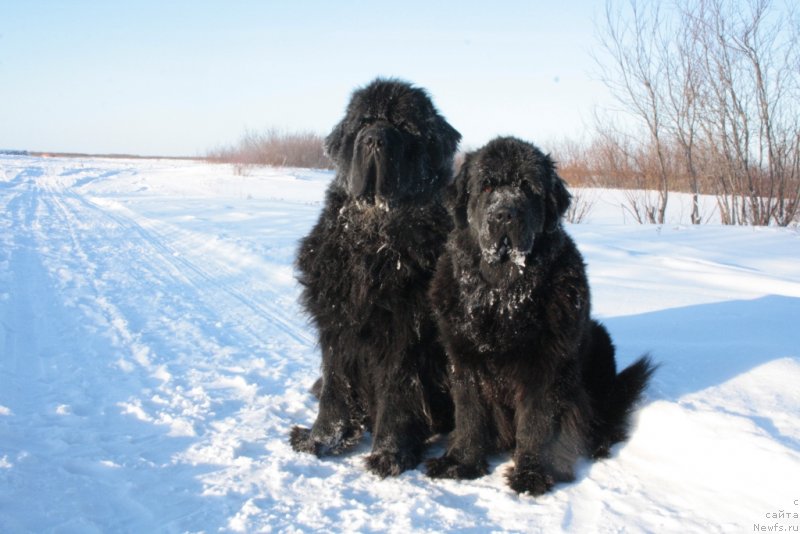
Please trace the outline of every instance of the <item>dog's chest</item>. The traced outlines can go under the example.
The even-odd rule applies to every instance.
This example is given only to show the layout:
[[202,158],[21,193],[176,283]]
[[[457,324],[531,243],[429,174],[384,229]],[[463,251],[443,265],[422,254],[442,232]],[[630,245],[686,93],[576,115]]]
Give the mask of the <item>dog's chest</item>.
[[539,320],[535,285],[522,281],[509,287],[493,287],[482,280],[478,274],[473,271],[464,271],[460,274],[457,284],[459,295],[459,320],[457,324],[460,334],[468,338],[478,352],[484,353],[513,350],[517,346],[524,344],[534,336]]
[[350,250],[342,250],[342,254],[347,256],[347,270],[343,271],[344,275],[351,277],[353,283],[376,290],[387,289],[392,290],[398,288],[412,276],[412,272],[416,271],[414,262],[410,260],[407,250],[397,246],[389,236],[374,236],[375,240],[358,240]]
[[[329,259],[338,265],[329,272],[336,273],[337,279],[324,282],[339,287],[335,293],[344,296],[355,315],[362,321],[380,310],[393,310],[398,313],[422,299],[432,276],[433,260],[427,266],[424,255],[421,259],[419,253],[431,244],[416,243],[406,235],[396,232],[394,228],[378,227],[362,227],[347,221],[339,229],[339,234],[331,240],[336,249]],[[436,251],[431,250],[428,255],[435,257]]]

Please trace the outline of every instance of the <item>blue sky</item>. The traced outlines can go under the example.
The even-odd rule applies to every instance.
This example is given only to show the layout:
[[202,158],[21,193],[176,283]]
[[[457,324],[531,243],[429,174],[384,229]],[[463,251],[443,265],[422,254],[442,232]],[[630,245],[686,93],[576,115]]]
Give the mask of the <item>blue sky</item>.
[[602,2],[467,1],[449,2],[406,0],[400,2],[354,1],[139,1],[135,2],[0,0],[0,148],[101,153],[114,152],[166,155],[201,155],[209,148],[234,142],[248,129],[259,130],[272,127],[327,133],[341,116],[352,90],[379,75],[403,78],[427,89],[442,113],[465,136],[462,146],[477,147],[496,135],[514,134],[544,145],[554,138],[577,137],[592,123],[592,108],[611,104],[606,88],[599,82],[590,52],[597,44],[594,19],[602,13]]

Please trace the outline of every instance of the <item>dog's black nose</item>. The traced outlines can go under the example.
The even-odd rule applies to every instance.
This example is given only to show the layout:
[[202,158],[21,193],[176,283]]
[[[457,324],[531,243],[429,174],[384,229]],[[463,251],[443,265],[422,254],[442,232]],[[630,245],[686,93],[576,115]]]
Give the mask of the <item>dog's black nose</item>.
[[379,126],[374,126],[363,131],[361,135],[361,141],[366,147],[373,148],[381,148],[387,145],[387,129]]
[[501,207],[492,211],[491,216],[492,220],[497,223],[502,224],[507,224],[517,219],[518,213],[518,209],[511,207]]

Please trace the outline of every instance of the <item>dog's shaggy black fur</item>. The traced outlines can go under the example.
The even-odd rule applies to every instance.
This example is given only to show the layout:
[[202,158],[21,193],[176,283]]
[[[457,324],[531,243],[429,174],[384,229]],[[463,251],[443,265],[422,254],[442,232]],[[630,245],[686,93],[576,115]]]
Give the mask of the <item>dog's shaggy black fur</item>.
[[461,135],[440,116],[425,91],[399,81],[378,79],[353,94],[345,116],[326,139],[326,150],[336,164],[337,173],[327,192],[326,203],[317,224],[301,242],[296,263],[303,289],[302,302],[318,328],[322,359],[322,381],[316,389],[320,400],[318,417],[311,428],[294,427],[289,438],[294,449],[320,455],[341,453],[357,443],[365,429],[372,432],[373,444],[366,467],[380,476],[395,475],[420,463],[424,443],[431,434],[452,429],[452,403],[447,390],[446,356],[438,340],[435,324],[426,296],[436,263],[453,224],[441,200],[443,190],[452,177],[453,157]]
[[427,461],[429,477],[474,478],[487,473],[487,454],[500,450],[513,450],[514,465],[506,475],[512,489],[536,495],[546,492],[556,482],[574,480],[574,465],[580,457],[607,457],[611,445],[627,437],[630,414],[655,368],[645,356],[617,375],[613,345],[605,328],[590,318],[590,294],[582,256],[560,223],[571,199],[551,159],[533,145],[514,138],[497,138],[476,152],[468,154],[451,190],[455,228],[438,263],[430,295],[449,360],[451,388],[455,406],[455,424],[445,456]]

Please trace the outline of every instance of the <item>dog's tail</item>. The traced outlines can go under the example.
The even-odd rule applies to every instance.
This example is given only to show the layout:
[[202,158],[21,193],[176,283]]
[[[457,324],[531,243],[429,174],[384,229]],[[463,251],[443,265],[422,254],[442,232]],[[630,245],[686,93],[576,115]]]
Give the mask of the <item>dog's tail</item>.
[[591,383],[589,389],[594,402],[594,444],[592,456],[596,458],[605,458],[609,456],[611,446],[628,438],[631,417],[634,410],[657,367],[649,355],[645,355],[619,373],[615,372],[614,348],[606,329],[596,322],[592,343],[593,347],[593,357],[605,362],[605,371],[589,379]]

